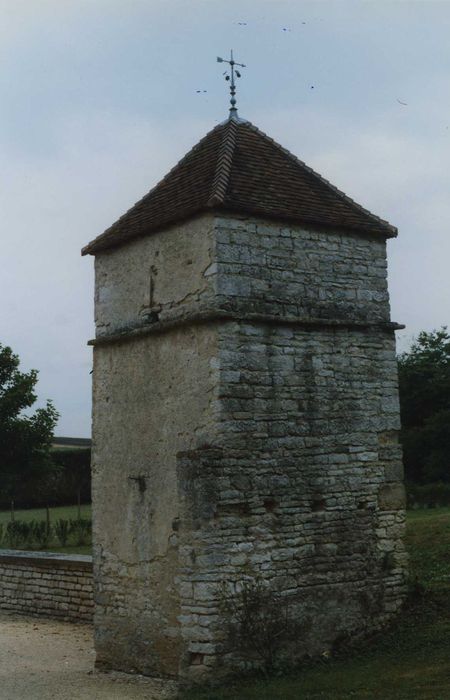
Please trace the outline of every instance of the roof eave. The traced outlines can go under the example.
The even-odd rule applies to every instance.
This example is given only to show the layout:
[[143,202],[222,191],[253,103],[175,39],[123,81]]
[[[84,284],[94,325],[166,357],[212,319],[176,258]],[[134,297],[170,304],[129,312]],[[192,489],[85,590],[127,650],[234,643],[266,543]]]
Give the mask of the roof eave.
[[[339,224],[338,222],[330,224],[310,219],[300,216],[291,216],[280,214],[271,214],[260,210],[235,206],[225,202],[214,206],[214,210],[221,213],[238,214],[256,217],[273,221],[280,221],[297,225],[303,225],[313,227],[316,229],[346,231],[362,235],[378,235],[387,238],[394,238],[398,236],[398,229],[386,221],[378,219],[372,222],[368,221],[367,228],[364,226],[352,226]],[[377,230],[370,230],[369,225],[375,226]]]
[[169,221],[157,226],[151,226],[138,234],[127,238],[117,238],[106,236],[109,231],[103,233],[81,249],[81,256],[92,255],[111,249],[123,246],[136,240],[185,222],[190,220],[202,214],[210,213],[217,208],[214,202],[208,203],[202,207],[183,216],[175,217]]
[[148,228],[140,234],[130,238],[114,239],[108,240],[103,233],[81,249],[81,256],[92,255],[114,248],[120,247],[128,243],[169,227],[189,220],[203,213],[212,212],[253,216],[274,221],[280,221],[297,225],[304,225],[313,227],[317,229],[347,231],[353,234],[382,236],[386,238],[395,238],[398,234],[398,228],[386,222],[374,221],[373,224],[378,230],[371,230],[362,226],[345,226],[338,224],[329,224],[311,220],[300,216],[272,215],[255,209],[238,207],[218,201],[213,197],[205,206],[186,216],[175,218],[161,226]]

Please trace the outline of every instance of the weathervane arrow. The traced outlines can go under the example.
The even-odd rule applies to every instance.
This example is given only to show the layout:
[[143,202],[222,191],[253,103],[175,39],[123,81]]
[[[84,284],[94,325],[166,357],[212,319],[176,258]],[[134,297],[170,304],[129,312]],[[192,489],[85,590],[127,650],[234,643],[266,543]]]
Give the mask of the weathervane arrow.
[[236,100],[235,96],[236,92],[235,77],[240,79],[241,75],[240,72],[234,66],[242,67],[240,68],[246,67],[245,64],[241,64],[234,61],[233,54],[233,50],[231,50],[230,55],[230,61],[217,56],[217,62],[222,63],[227,63],[230,67],[230,71],[225,71],[225,80],[230,82],[230,93],[231,97],[230,101],[231,105],[230,110],[230,117],[238,117],[236,105]]

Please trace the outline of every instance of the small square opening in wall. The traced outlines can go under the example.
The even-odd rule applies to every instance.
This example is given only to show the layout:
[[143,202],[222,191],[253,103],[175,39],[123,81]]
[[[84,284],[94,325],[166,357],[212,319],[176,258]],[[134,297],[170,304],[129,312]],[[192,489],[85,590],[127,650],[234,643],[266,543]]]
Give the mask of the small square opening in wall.
[[204,662],[204,654],[201,653],[191,652],[189,658],[189,664],[192,665],[202,665]]
[[311,509],[313,512],[317,512],[324,511],[326,507],[326,500],[322,498],[313,499],[313,500],[311,504]]
[[269,498],[265,498],[263,503],[264,507],[267,512],[274,512],[278,504],[276,500],[272,497],[267,497]]

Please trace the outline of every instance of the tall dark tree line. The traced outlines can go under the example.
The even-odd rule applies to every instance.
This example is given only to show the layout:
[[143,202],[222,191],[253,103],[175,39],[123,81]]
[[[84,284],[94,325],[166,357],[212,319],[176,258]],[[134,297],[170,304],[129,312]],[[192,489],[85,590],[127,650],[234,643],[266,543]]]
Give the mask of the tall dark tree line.
[[54,428],[58,418],[58,414],[51,401],[47,401],[46,406],[35,410],[31,416],[28,412],[37,400],[35,390],[38,374],[35,369],[25,373],[19,370],[19,358],[10,347],[0,345],[0,496],[3,501],[7,500],[13,502],[25,484],[34,484],[34,488],[43,490],[48,489],[55,473],[55,465],[50,456]]
[[398,357],[400,398],[402,426],[401,436],[403,447],[406,478],[417,483],[438,482],[450,482],[450,336],[446,327],[430,332],[421,332],[409,351],[402,354]]

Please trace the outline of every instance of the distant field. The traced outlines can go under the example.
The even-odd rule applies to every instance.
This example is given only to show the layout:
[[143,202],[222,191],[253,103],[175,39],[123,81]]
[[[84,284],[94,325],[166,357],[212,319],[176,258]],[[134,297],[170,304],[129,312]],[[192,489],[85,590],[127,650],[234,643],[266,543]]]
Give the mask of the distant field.
[[[71,554],[91,554],[92,549],[91,545],[83,545],[69,544],[66,546],[61,546],[54,536],[49,545],[45,547],[45,551],[59,552]],[[66,506],[50,508],[50,523],[53,524],[59,519],[74,520],[78,519],[78,510],[77,506]],[[46,521],[46,510],[42,508],[38,509],[32,509],[16,510],[13,518],[17,521],[28,522],[33,521]],[[0,511],[0,529],[3,525],[3,532],[11,519],[11,513],[8,509],[7,511]],[[81,519],[91,519],[91,505],[81,505]],[[4,540],[1,546],[6,547]]]
[[[65,506],[63,507],[58,507],[50,508],[50,519],[52,523],[59,519],[76,519],[78,516],[78,511],[77,506]],[[28,522],[32,520],[46,520],[46,510],[42,508],[40,509],[35,509],[15,510],[14,515],[15,519]],[[81,518],[91,518],[91,504],[81,506]],[[5,511],[0,511],[0,523],[7,524],[11,519],[11,514],[9,510]]]
[[416,580],[423,588],[423,595],[415,597],[393,627],[369,645],[361,645],[346,654],[284,676],[267,680],[257,679],[231,683],[220,689],[191,690],[181,697],[187,700],[349,700],[448,700],[450,696],[450,675],[449,664],[450,642],[450,508],[412,511],[408,513],[406,542],[410,557],[411,581]]

